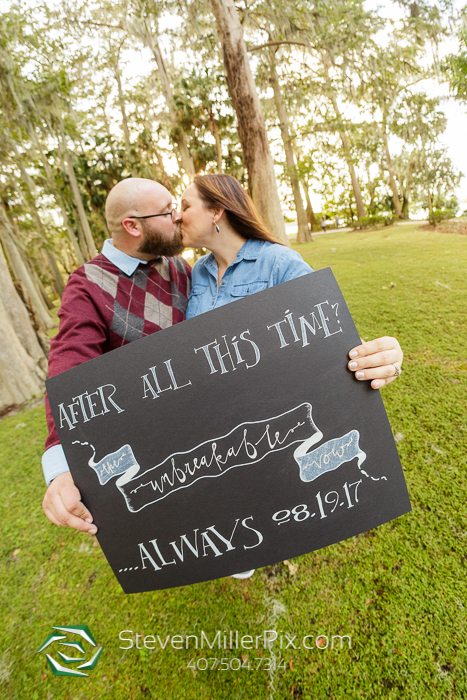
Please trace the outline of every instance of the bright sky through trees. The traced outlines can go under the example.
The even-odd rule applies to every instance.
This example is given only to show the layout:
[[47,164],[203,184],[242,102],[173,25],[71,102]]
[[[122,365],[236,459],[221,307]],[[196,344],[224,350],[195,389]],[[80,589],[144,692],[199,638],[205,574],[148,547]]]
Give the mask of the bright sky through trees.
[[[467,139],[465,135],[467,131],[467,105],[460,104],[453,99],[446,83],[442,83],[433,80],[423,82],[423,87],[430,96],[438,96],[443,98],[442,108],[447,118],[446,131],[438,138],[448,149],[449,156],[457,170],[464,174],[456,193],[460,203],[467,211]],[[374,8],[379,7],[381,15],[396,20],[402,19],[403,14],[402,8],[385,0],[381,2],[374,0],[368,0],[367,5]],[[456,53],[458,46],[457,38],[449,37],[443,41],[439,48],[440,58],[450,53]],[[458,0],[452,4],[458,11],[467,4]]]
[[[429,79],[419,83],[419,89],[424,90],[431,97],[441,97],[443,110],[447,119],[446,130],[439,137],[439,141],[447,147],[449,156],[455,168],[462,173],[463,177],[456,192],[461,208],[467,211],[467,140],[465,136],[467,129],[467,105],[459,104],[450,94],[448,85],[435,79]],[[140,46],[135,43],[133,47],[122,52],[122,73],[128,89],[131,84],[136,84],[140,78],[148,75],[154,71],[154,66],[149,49]],[[404,12],[401,7],[393,3],[385,1],[368,0],[366,4],[368,8],[379,9],[379,15],[397,22],[402,19]],[[458,46],[457,38],[451,37],[443,40],[439,47],[439,55],[441,59],[450,53],[455,53]],[[180,17],[170,18],[161,19],[160,30],[172,29],[172,31],[182,24]],[[277,143],[280,138],[280,132],[274,133],[274,129],[269,129],[271,140],[271,147],[274,152],[281,145]],[[322,199],[318,194],[312,193],[312,203],[315,210],[320,210],[323,204]],[[167,170],[171,175],[177,168],[176,160],[168,158]],[[114,126],[116,133],[120,135],[120,119],[116,109]],[[174,52],[174,61],[183,61],[185,55],[181,52]],[[28,0],[27,4],[32,7],[38,4],[33,0]],[[89,45],[98,44],[95,40],[88,37]],[[386,32],[381,32],[379,38],[383,43]],[[350,108],[349,116],[353,117],[356,112]],[[462,7],[462,3],[456,1],[457,10]],[[162,36],[161,41],[162,47],[167,40]],[[284,186],[279,183],[279,189],[284,191]],[[59,7],[61,2],[56,2],[52,4]],[[255,59],[250,55],[250,61]]]

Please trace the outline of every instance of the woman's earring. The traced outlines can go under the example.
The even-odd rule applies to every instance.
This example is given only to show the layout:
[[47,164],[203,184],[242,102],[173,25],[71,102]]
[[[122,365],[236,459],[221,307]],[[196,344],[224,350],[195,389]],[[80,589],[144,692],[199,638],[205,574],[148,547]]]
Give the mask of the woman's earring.
[[218,225],[216,221],[215,226],[217,234],[218,233],[220,233],[220,230]]

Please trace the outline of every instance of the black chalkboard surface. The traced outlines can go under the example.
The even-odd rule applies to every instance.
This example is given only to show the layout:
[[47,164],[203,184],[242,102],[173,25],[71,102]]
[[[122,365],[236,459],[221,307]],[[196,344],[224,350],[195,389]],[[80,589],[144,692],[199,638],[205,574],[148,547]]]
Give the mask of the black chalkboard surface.
[[412,509],[393,437],[379,392],[358,381],[347,368],[348,352],[361,341],[331,269],[325,269],[242,299],[132,343],[48,380],[47,389],[58,432],[74,479],[99,529],[97,538],[124,591],[130,593],[191,584],[267,565],[336,543],[402,515]]

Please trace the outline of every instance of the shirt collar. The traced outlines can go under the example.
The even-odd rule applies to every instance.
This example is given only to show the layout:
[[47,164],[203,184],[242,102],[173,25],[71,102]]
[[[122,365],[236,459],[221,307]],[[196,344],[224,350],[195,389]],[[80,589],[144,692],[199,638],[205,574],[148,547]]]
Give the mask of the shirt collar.
[[117,267],[128,276],[131,276],[137,268],[139,264],[147,264],[147,261],[137,258],[132,257],[117,248],[113,244],[112,239],[106,239],[102,249],[102,254]]
[[266,241],[258,239],[248,239],[239,251],[236,258],[235,263],[243,259],[248,260],[256,260],[258,257],[262,248]]
[[[259,239],[248,239],[240,249],[237,254],[236,258],[232,264],[233,265],[239,262],[243,259],[253,261],[257,259],[260,253],[262,246],[267,242]],[[213,253],[211,252],[204,261],[204,264],[214,266],[217,271],[217,265]]]

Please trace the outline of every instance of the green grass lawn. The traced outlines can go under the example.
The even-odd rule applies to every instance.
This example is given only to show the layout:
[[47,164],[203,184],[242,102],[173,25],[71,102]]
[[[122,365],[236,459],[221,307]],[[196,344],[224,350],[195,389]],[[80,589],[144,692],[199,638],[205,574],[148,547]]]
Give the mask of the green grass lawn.
[[[304,700],[368,698],[467,698],[466,583],[467,545],[467,488],[465,474],[467,442],[467,330],[466,325],[467,237],[420,230],[416,225],[366,232],[329,234],[295,247],[316,270],[331,265],[364,340],[385,334],[398,336],[405,352],[404,375],[382,392],[411,494],[413,512],[363,535],[294,560],[295,574],[284,563],[262,569],[250,580],[223,579],[179,589],[127,596],[122,592],[94,538],[50,525],[40,509],[44,485],[39,463],[46,432],[43,406],[23,411],[0,422],[2,539],[1,584],[3,623],[1,627],[0,698],[16,700],[172,699],[176,700],[298,698]],[[161,637],[238,630],[240,634],[261,634],[264,629],[276,629],[296,642],[306,635],[351,635],[352,648],[274,649],[281,669],[267,672],[271,651],[247,652],[250,670],[193,670],[187,667],[192,657],[242,658],[238,650],[121,649],[120,630]],[[87,625],[104,651],[90,678],[53,677],[43,654],[36,653],[54,625]]]

